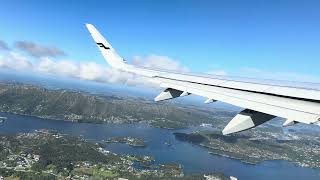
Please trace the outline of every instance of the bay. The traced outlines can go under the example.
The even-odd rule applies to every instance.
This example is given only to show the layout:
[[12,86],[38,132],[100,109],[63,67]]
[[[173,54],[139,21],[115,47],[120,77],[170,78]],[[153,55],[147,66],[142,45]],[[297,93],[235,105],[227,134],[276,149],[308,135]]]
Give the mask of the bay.
[[221,172],[229,176],[234,176],[239,179],[250,180],[258,180],[277,179],[282,180],[287,178],[294,179],[303,179],[316,180],[320,179],[320,169],[315,169],[300,167],[286,161],[277,160],[267,161],[254,165],[241,162],[241,161],[222,156],[209,154],[207,149],[185,142],[178,141],[173,134],[175,132],[191,132],[197,130],[210,130],[210,127],[192,127],[187,129],[177,130],[171,130],[152,127],[146,124],[141,123],[137,124],[101,124],[79,123],[67,121],[59,121],[6,113],[0,113],[0,117],[7,117],[6,121],[0,124],[0,134],[6,135],[27,132],[33,132],[40,129],[47,129],[56,130],[60,133],[84,138],[96,142],[100,142],[110,137],[127,136],[141,138],[145,139],[147,145],[145,148],[137,147],[133,147],[126,144],[121,144],[115,143],[107,145],[106,149],[115,153],[128,154],[150,155],[154,157],[156,164],[163,163],[171,163],[173,162],[182,164],[186,174],[202,173]]

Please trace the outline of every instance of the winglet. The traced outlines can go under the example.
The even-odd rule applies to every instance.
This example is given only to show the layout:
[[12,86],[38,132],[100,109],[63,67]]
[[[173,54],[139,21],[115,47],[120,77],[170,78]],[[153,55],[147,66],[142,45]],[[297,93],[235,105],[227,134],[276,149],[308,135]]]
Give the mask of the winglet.
[[86,24],[86,26],[95,42],[97,45],[103,56],[107,62],[109,64],[113,67],[119,69],[124,69],[126,65],[125,61],[120,57],[117,53],[107,41],[92,24]]

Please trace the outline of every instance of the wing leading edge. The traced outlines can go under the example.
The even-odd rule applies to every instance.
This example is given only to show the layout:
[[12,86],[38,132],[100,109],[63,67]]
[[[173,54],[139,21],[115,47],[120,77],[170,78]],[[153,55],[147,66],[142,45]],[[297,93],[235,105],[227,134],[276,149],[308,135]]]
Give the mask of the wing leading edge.
[[222,134],[229,134],[249,129],[257,126],[277,116],[287,119],[283,126],[292,125],[298,122],[309,124],[318,124],[320,120],[320,90],[316,89],[297,87],[279,84],[275,85],[264,83],[243,81],[235,79],[218,76],[214,77],[192,74],[175,72],[158,69],[153,69],[135,66],[126,63],[117,53],[102,35],[98,32],[94,26],[90,24],[86,24],[89,31],[106,61],[114,68],[124,71],[148,77],[158,81],[165,90],[156,97],[155,101],[165,100],[193,94],[208,98],[205,103],[220,101],[238,106],[245,109],[232,119],[224,129]]

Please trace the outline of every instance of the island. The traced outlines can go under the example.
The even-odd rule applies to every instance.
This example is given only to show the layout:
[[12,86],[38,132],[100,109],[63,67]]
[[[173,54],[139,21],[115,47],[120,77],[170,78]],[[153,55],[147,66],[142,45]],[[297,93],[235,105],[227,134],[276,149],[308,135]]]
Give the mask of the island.
[[[162,164],[148,164],[153,162],[153,158],[149,156],[144,156],[117,154],[108,150],[99,143],[91,142],[85,139],[59,134],[58,132],[44,129],[29,133],[22,133],[15,135],[0,135],[0,178],[38,179],[119,179],[181,179],[204,179],[208,176],[218,179],[224,180],[229,178],[220,173],[201,174],[191,175],[184,175],[182,166],[176,163]],[[136,167],[137,162],[146,165]]]
[[127,137],[111,137],[113,138],[108,138],[108,139],[103,141],[103,142],[108,143],[124,143],[134,147],[145,147],[146,145],[145,141],[141,138]]

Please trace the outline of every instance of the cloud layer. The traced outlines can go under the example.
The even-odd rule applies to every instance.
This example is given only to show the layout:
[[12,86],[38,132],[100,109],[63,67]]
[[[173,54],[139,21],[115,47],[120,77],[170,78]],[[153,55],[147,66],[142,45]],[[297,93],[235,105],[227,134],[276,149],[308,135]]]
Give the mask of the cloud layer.
[[8,51],[6,50],[10,50],[10,49],[7,43],[5,43],[5,42],[0,40],[0,51],[3,50]]
[[[149,79],[141,77],[137,77],[132,74],[119,71],[111,68],[106,65],[101,65],[91,61],[87,62],[82,62],[75,60],[57,58],[57,56],[65,55],[65,53],[57,48],[48,48],[32,42],[19,41],[15,43],[15,49],[11,50],[6,46],[3,46],[6,51],[1,53],[0,60],[0,68],[11,69],[21,71],[26,71],[35,73],[50,74],[87,80],[111,83],[123,83],[135,86],[138,85],[146,85],[154,87],[158,87],[157,84]],[[165,56],[150,55],[145,57],[137,56],[134,57],[132,62],[136,65],[151,68],[156,68],[179,71],[188,71],[188,68],[182,65],[177,61]],[[18,53],[21,52],[27,52],[30,56],[25,55]],[[6,45],[6,43],[2,43]]]
[[[20,71],[25,71],[37,73],[50,74],[86,80],[113,83],[123,83],[131,85],[146,85],[155,87],[159,86],[154,82],[142,77],[137,77],[132,74],[118,71],[107,66],[98,64],[92,61],[84,62],[76,60],[62,59],[58,57],[67,54],[59,48],[42,46],[33,42],[19,41],[14,44],[16,48],[10,49],[6,42],[0,41],[0,50],[2,50],[0,56],[0,68],[12,69]],[[133,57],[132,64],[149,68],[163,69],[182,72],[188,72],[189,68],[183,65],[178,61],[165,56],[151,55],[147,56],[137,56]],[[286,72],[270,72],[252,68],[239,68],[237,75],[245,77],[255,77],[273,79],[279,79],[301,81],[314,81],[319,82],[320,78],[302,74]],[[222,69],[209,71],[208,74],[219,75],[234,75],[234,73],[229,73]],[[20,52],[26,52],[30,56],[21,54]]]
[[295,72],[288,72],[282,71],[282,72],[263,70],[265,69],[249,68],[245,68],[241,67],[243,68],[239,68],[238,72],[233,74],[242,77],[247,77],[256,79],[260,79],[279,80],[289,81],[308,82],[320,82],[320,78],[319,77],[301,73]]
[[3,56],[0,56],[0,69],[1,67],[3,68],[19,70],[31,70],[33,67],[32,63],[25,57],[18,54],[14,52],[10,52]]
[[213,70],[206,73],[209,74],[221,76],[226,76],[229,74],[224,70]]
[[22,51],[23,51],[31,55],[32,56],[39,58],[40,57],[54,57],[63,56],[67,54],[62,50],[58,48],[54,47],[47,47],[37,44],[33,42],[27,41],[18,41],[15,43],[15,47]]
[[166,56],[163,56],[152,55],[144,57],[138,56],[133,57],[133,64],[136,65],[148,68],[164,69],[169,70],[182,72],[186,72],[191,71],[186,66],[182,65],[179,61],[173,60],[170,58]]

